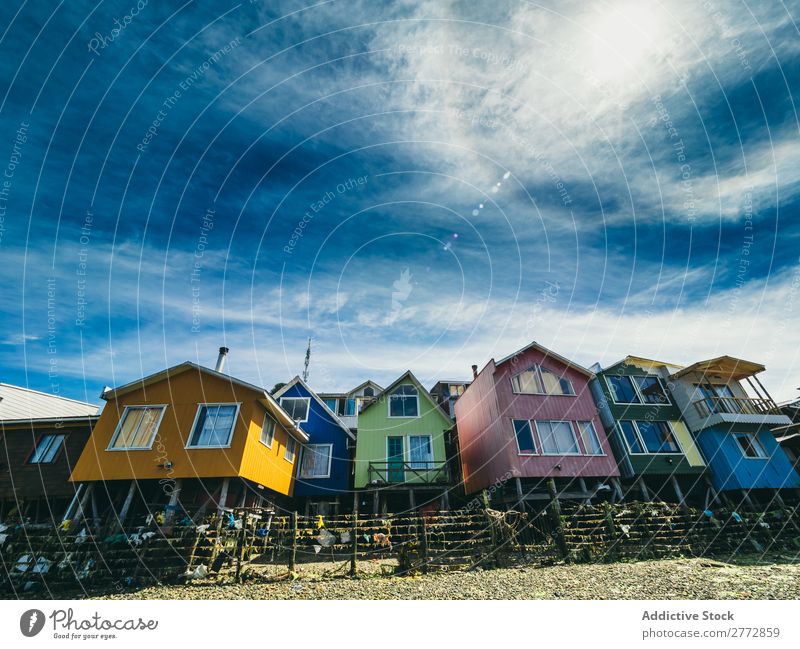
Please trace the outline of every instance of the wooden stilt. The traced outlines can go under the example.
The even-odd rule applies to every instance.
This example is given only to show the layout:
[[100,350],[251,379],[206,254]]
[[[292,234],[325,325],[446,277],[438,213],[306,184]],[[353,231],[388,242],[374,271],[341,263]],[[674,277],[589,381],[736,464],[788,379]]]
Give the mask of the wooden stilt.
[[412,512],[416,509],[415,495],[413,489],[409,489],[409,507]]
[[380,512],[380,497],[379,490],[375,489],[373,492],[373,514],[377,516]]
[[218,509],[218,515],[222,516],[221,515],[222,511],[225,507],[229,490],[230,480],[229,478],[223,478],[222,485],[217,507]]
[[69,504],[67,509],[64,514],[62,521],[70,520],[74,514],[75,509],[79,502],[81,494],[83,490],[86,486],[84,483],[80,483],[77,488],[72,499]]
[[569,553],[563,529],[563,524],[561,518],[561,510],[554,478],[549,478],[547,482],[550,499],[550,513],[551,523],[553,527],[556,544],[562,556],[566,558]]
[[618,477],[614,477],[610,479],[620,502],[624,500],[624,495],[621,483]]
[[442,492],[440,504],[442,511],[449,511],[450,507],[449,502],[449,493],[446,487]]
[[677,479],[674,474],[670,476],[672,485],[678,499],[678,503],[680,507],[684,511],[688,509],[685,500],[684,496],[681,490]]
[[746,503],[746,504],[753,512],[756,508],[751,498],[750,499],[749,490],[741,490],[742,496],[742,502]]
[[352,509],[353,513],[357,513],[359,509],[359,492],[355,491],[353,495],[353,505]]
[[637,480],[642,496],[645,502],[649,502],[652,500],[648,489],[643,478],[638,476]]
[[293,572],[296,564],[297,543],[298,527],[298,521],[297,512],[293,511],[291,515],[292,528],[291,549],[289,566],[289,572]]
[[516,477],[515,479],[516,491],[518,503],[522,503],[524,499],[524,494],[522,484],[520,477]]
[[588,490],[586,482],[584,478],[580,476],[579,483],[581,490],[587,497],[583,500],[587,504],[591,504],[591,498],[588,494]]
[[181,479],[176,479],[173,485],[173,489],[170,495],[168,506],[166,507],[165,518],[165,523],[168,527],[172,522],[178,505],[180,492],[182,483]]
[[94,488],[94,482],[90,482],[87,486],[82,495],[79,502],[74,516],[72,519],[72,526],[77,525],[85,515],[85,508]]
[[137,484],[135,480],[131,480],[128,492],[126,496],[117,518],[117,528],[121,530],[124,529],[124,522],[126,518],[134,497],[135,495]]

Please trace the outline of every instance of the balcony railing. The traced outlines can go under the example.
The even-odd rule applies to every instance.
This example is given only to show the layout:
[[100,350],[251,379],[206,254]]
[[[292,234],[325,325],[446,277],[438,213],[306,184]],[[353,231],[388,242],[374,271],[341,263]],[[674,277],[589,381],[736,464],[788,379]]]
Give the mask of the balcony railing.
[[781,414],[777,406],[772,399],[759,398],[719,397],[706,397],[693,402],[694,406],[701,417],[708,417],[714,414],[743,414],[754,415]]
[[406,483],[419,484],[428,484],[447,483],[449,479],[449,474],[446,462],[370,462],[368,466],[368,483],[373,484],[402,484]]

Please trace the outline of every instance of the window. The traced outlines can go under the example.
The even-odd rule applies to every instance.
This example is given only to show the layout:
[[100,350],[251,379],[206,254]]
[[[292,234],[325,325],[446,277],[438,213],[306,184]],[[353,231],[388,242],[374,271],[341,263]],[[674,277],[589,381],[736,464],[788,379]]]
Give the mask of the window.
[[330,472],[333,444],[312,444],[303,447],[302,459],[300,469],[300,477],[308,479],[319,478],[326,478],[330,477]]
[[606,376],[606,380],[610,389],[613,400],[617,403],[640,403],[641,401],[636,391],[631,377],[616,375]]
[[108,450],[147,450],[151,448],[157,430],[166,407],[164,404],[157,406],[126,406],[116,430],[109,445]]
[[260,441],[269,448],[272,448],[275,434],[276,421],[269,415],[265,413],[264,423],[261,432]]
[[512,377],[512,385],[514,393],[527,394],[568,395],[575,395],[573,385],[568,379],[561,376],[556,373],[537,365],[535,365],[519,374]]
[[637,376],[632,378],[634,378],[642,398],[645,403],[658,404],[668,404],[669,401],[658,377],[652,376]]
[[413,385],[405,384],[398,387],[393,393],[389,395],[389,417],[417,417],[419,409],[418,398],[418,391]]
[[536,454],[536,449],[533,437],[530,421],[526,420],[519,420],[515,419],[513,422],[519,454],[523,455],[530,454]]
[[638,435],[638,433],[632,421],[620,421],[619,424],[629,449],[632,454],[640,454],[644,453],[644,449]]
[[585,454],[590,455],[604,455],[595,427],[591,421],[578,421],[577,425],[583,444]]
[[356,416],[356,398],[349,398],[345,400],[345,407],[344,416]]
[[561,421],[537,421],[536,426],[543,453],[553,455],[569,455],[580,454],[579,448],[577,442],[573,429],[569,422]]
[[433,461],[432,444],[432,440],[431,436],[409,436],[409,450],[410,468],[415,469],[431,469]]
[[337,411],[337,399],[324,399],[325,404],[332,412],[336,413]]
[[53,462],[64,442],[65,438],[65,434],[46,434],[41,436],[32,455],[28,461],[31,464],[48,464]]
[[636,425],[639,430],[640,436],[648,453],[678,453],[680,450],[676,442],[668,423],[664,421],[637,421]]
[[734,436],[744,456],[745,457],[751,459],[761,459],[769,457],[766,451],[754,434],[750,433],[736,433]]
[[452,397],[459,397],[463,394],[465,390],[465,386],[462,384],[451,384],[449,387],[449,395]]
[[664,421],[620,421],[619,423],[631,454],[656,454],[660,453],[675,454],[682,452],[668,422]]
[[368,387],[364,388],[363,393],[364,397],[373,397],[375,396],[373,387]]
[[229,446],[235,425],[238,411],[238,404],[201,404],[198,409],[192,433],[187,447],[204,448],[217,448]]
[[285,450],[284,459],[292,463],[294,462],[296,453],[297,442],[293,437],[289,436],[287,442]]
[[306,397],[282,397],[280,400],[280,404],[295,422],[305,422],[308,418],[310,399]]

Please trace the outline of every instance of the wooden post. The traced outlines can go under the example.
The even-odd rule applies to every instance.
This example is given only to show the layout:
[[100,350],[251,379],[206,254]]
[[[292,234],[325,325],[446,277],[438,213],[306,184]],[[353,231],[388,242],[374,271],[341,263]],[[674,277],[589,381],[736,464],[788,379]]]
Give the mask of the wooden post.
[[136,480],[131,480],[129,489],[118,516],[116,526],[120,530],[124,530],[124,523],[136,492],[136,487],[137,485]]
[[380,497],[379,490],[375,489],[373,492],[373,514],[377,516],[380,512]]
[[357,565],[358,543],[357,534],[358,536],[358,508],[356,507],[353,513],[351,529],[351,549],[350,572],[350,577],[353,578],[357,576]]
[[181,479],[176,479],[173,486],[173,489],[170,495],[170,499],[165,514],[165,525],[170,526],[173,520],[178,503],[178,499],[182,483]]
[[448,490],[446,487],[442,492],[440,504],[442,511],[449,511],[450,508],[449,503],[449,495]]
[[291,514],[291,521],[292,531],[290,559],[288,568],[290,572],[294,572],[296,563],[297,542],[298,528],[297,512],[293,511]]
[[420,538],[422,557],[422,570],[423,574],[427,574],[428,570],[429,554],[427,531],[426,520],[424,515],[420,517],[421,540]]
[[90,482],[84,491],[78,505],[75,515],[72,520],[71,526],[77,525],[81,520],[85,514],[85,508],[88,500],[94,488],[94,482]]
[[85,483],[80,483],[77,488],[73,497],[62,519],[62,523],[68,520],[71,520],[74,511],[78,504],[83,490],[86,486]]
[[670,477],[672,485],[675,491],[680,507],[684,512],[688,510],[688,506],[686,504],[684,496],[680,487],[677,479],[673,473]]
[[218,511],[218,515],[222,516],[222,512],[225,507],[230,483],[230,478],[224,478],[222,482],[221,490],[219,498],[217,507]]
[[605,524],[606,530],[610,538],[610,542],[611,546],[608,551],[610,556],[614,556],[617,552],[616,543],[616,527],[613,519],[612,508],[607,505],[605,512]]
[[620,480],[616,477],[612,477],[611,480],[613,486],[616,492],[618,498],[621,503],[624,499],[624,494]]
[[550,506],[549,510],[554,533],[554,537],[557,547],[564,558],[567,558],[569,553],[564,533],[563,524],[561,517],[561,510],[554,478],[549,478],[547,482],[550,499]]
[[749,494],[749,490],[742,489],[741,492],[743,497],[742,501],[747,504],[747,506],[754,512],[756,508]]
[[409,503],[410,511],[413,512],[416,508],[415,496],[414,491],[413,489],[409,489]]
[[522,504],[524,498],[524,494],[521,479],[520,477],[515,477],[516,495],[517,493],[518,504]]
[[235,579],[236,583],[241,583],[241,576],[246,536],[247,520],[247,512],[243,509],[241,513],[242,525],[237,538],[237,561],[235,575]]
[[583,493],[587,495],[583,502],[586,504],[591,504],[591,497],[587,494],[589,494],[587,485],[585,480],[583,477],[579,477],[579,484]]

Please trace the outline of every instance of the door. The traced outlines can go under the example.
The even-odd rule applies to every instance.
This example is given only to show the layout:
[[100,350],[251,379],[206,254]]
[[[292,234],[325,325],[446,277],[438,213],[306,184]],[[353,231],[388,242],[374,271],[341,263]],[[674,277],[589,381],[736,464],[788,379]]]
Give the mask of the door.
[[399,436],[389,436],[387,439],[387,459],[388,463],[387,472],[387,482],[404,482],[404,460],[403,437]]

